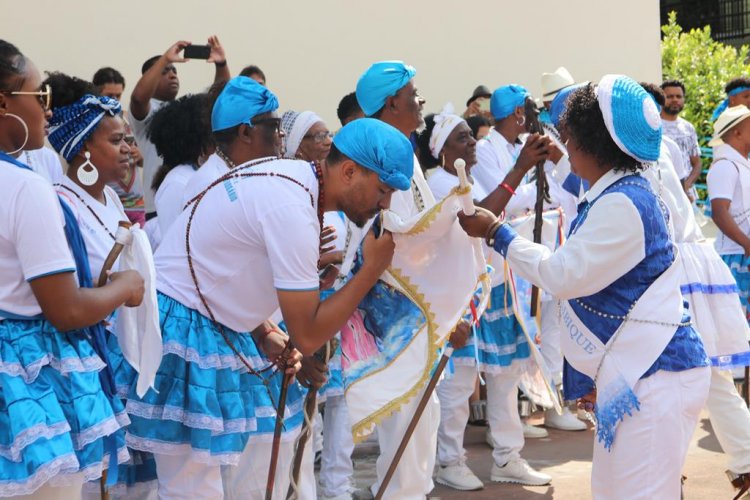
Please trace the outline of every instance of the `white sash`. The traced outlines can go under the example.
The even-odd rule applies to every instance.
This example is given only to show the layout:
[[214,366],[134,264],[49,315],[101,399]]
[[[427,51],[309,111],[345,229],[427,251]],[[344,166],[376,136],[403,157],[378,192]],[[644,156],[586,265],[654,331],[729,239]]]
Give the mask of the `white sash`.
[[673,337],[682,320],[683,312],[683,303],[680,291],[680,272],[677,252],[675,248],[675,259],[671,266],[650,286],[636,302],[618,329],[605,345],[586,326],[575,313],[568,301],[561,301],[561,323],[563,330],[561,344],[564,355],[571,365],[594,380],[597,391],[596,415],[598,422],[597,432],[599,440],[604,442],[606,448],[611,448],[617,424],[627,415],[639,409],[639,402],[633,391],[634,386],[640,378],[653,364]]

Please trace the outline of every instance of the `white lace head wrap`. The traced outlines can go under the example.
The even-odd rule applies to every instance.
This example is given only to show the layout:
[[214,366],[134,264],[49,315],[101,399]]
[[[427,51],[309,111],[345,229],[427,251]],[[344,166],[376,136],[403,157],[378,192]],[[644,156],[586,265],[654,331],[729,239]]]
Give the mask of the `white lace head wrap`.
[[454,113],[454,109],[452,104],[448,102],[440,113],[435,115],[434,120],[435,124],[430,136],[429,144],[430,152],[435,159],[439,159],[440,154],[447,139],[453,130],[461,123],[465,123],[464,119]]
[[282,115],[282,127],[285,133],[285,158],[294,158],[305,135],[315,123],[324,121],[318,115],[310,111],[296,112],[289,110]]

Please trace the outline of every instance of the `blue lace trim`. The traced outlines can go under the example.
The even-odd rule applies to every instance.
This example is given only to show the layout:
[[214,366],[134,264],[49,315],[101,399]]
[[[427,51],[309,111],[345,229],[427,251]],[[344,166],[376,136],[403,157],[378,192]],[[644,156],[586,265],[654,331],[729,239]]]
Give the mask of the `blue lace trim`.
[[623,379],[620,379],[611,383],[603,390],[597,391],[597,404],[595,409],[595,413],[597,421],[597,427],[596,431],[599,442],[602,442],[607,450],[611,450],[615,438],[616,428],[626,415],[632,416],[634,412],[640,410],[640,403],[636,395]]

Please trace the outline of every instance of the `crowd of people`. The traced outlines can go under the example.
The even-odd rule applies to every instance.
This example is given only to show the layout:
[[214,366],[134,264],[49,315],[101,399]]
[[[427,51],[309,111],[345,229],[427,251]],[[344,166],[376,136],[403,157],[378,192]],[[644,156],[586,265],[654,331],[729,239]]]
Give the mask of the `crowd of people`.
[[[215,77],[205,92],[179,97],[178,67],[189,43],[180,41],[144,62],[125,111],[120,103],[127,84],[116,68],[103,67],[89,81],[57,71],[42,73],[18,47],[0,39],[0,410],[0,495],[21,498],[249,498],[347,499],[368,494],[397,499],[424,499],[437,483],[459,490],[481,490],[485,485],[467,465],[463,439],[468,420],[486,421],[493,482],[543,486],[555,480],[521,458],[525,439],[547,437],[546,427],[577,433],[595,425],[591,490],[594,498],[680,498],[682,469],[701,410],[707,408],[735,488],[750,489],[750,413],[734,384],[732,370],[750,365],[750,159],[750,78],[740,77],[726,83],[727,100],[714,113],[713,160],[707,179],[711,215],[719,231],[715,244],[706,241],[696,217],[697,182],[703,168],[696,129],[680,115],[688,96],[681,81],[637,82],[624,75],[607,75],[597,82],[578,82],[564,67],[542,75],[539,100],[521,85],[477,86],[460,114],[449,104],[423,117],[426,101],[416,88],[416,69],[401,61],[378,61],[351,76],[356,87],[338,103],[339,129],[312,110],[283,110],[259,66],[248,65],[235,77],[216,36],[206,42]],[[353,439],[346,398],[347,375],[336,339],[400,250],[380,218],[386,211],[404,219],[430,213],[440,201],[462,190],[460,164],[465,164],[476,213],[456,215],[466,238],[481,238],[483,256],[492,269],[490,303],[480,316],[449,325],[453,364],[431,394],[425,385],[377,423],[377,482],[358,492],[353,481]],[[540,373],[562,405],[544,408],[544,427],[528,425],[518,398],[538,402],[527,386],[530,373]],[[539,332],[532,336],[517,289],[525,282],[542,290],[532,309]],[[392,476],[387,472],[420,401],[424,409]],[[292,474],[302,427],[316,434],[304,444],[299,474]],[[316,391],[324,411],[305,412],[307,391]],[[554,230],[528,230],[538,213]]]

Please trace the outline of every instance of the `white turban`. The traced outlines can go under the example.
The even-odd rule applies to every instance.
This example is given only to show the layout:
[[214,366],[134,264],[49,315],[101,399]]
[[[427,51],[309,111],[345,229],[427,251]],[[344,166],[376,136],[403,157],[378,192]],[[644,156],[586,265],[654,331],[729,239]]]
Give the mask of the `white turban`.
[[448,103],[439,114],[434,116],[434,127],[431,133],[429,143],[430,152],[435,159],[439,159],[440,153],[447,139],[453,130],[461,123],[465,123],[464,119],[454,113],[454,109],[452,104]]
[[283,114],[281,126],[285,133],[285,158],[294,158],[304,137],[310,129],[315,123],[324,121],[318,115],[310,111],[304,111],[299,113],[290,110]]

